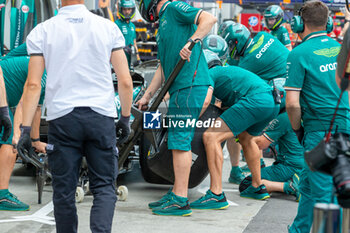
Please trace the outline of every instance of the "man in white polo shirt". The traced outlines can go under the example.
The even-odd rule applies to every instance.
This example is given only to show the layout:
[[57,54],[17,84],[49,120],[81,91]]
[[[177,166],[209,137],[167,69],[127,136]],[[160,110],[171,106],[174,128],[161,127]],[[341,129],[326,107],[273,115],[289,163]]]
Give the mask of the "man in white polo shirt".
[[[130,134],[129,121],[132,99],[132,82],[129,72],[127,60],[122,49],[125,45],[122,34],[116,25],[112,22],[88,11],[84,5],[84,0],[62,0],[62,7],[56,16],[36,26],[27,38],[28,52],[31,56],[29,64],[28,78],[24,90],[22,135],[18,143],[18,150],[30,149],[30,138],[28,133],[40,95],[40,80],[45,67],[47,72],[46,96],[47,116],[49,123],[48,145],[47,149],[52,176],[54,211],[57,232],[68,233],[77,231],[78,218],[76,213],[75,194],[82,155],[86,156],[89,170],[90,189],[94,197],[90,220],[90,227],[92,232],[111,232],[111,227],[116,200],[115,189],[115,181],[117,169],[116,132],[121,132],[122,137],[117,140],[124,140]],[[115,128],[114,119],[117,115],[114,100],[114,89],[111,75],[110,62],[112,63],[118,78],[118,87],[122,108],[121,118]]]

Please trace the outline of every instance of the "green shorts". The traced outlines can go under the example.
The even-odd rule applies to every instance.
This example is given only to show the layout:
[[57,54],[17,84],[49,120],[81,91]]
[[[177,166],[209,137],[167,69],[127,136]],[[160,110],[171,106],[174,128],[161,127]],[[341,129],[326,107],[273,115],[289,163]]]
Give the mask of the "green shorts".
[[290,180],[293,176],[295,173],[300,174],[301,171],[302,170],[291,166],[286,165],[282,163],[274,163],[273,165],[266,167],[262,168],[261,171],[261,179],[278,182],[286,182]]
[[[11,134],[7,141],[2,141],[1,139],[3,135],[3,133],[1,130],[0,135],[0,145],[5,144],[12,145],[13,129],[13,128],[12,126]],[[13,120],[14,122],[13,118],[13,115],[11,110],[9,110],[9,115],[11,119],[12,125],[13,127]]]
[[[193,138],[195,130],[195,127],[191,127],[191,124],[186,125],[187,122],[197,121],[198,119],[208,91],[209,86],[194,86],[191,88],[186,88],[173,92],[170,96],[168,113],[167,114],[167,119],[166,121],[168,126],[168,150],[174,150],[191,151],[191,142]],[[170,124],[169,122],[176,123],[176,126]],[[179,122],[184,122],[184,125],[180,125]]]
[[238,136],[241,132],[247,131],[251,136],[257,136],[261,134],[261,133],[269,123],[271,121],[277,117],[279,110],[279,105],[275,104],[271,91],[259,93],[243,97],[236,103],[224,112],[220,117],[227,125],[235,136]]

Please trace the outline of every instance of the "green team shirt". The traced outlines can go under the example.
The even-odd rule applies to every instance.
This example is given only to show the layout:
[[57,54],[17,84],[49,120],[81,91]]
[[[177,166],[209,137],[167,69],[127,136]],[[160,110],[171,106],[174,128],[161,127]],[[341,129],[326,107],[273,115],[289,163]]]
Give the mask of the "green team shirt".
[[[328,131],[330,124],[340,94],[340,90],[335,81],[335,72],[337,64],[336,59],[340,49],[340,44],[326,35],[326,31],[321,31],[312,33],[305,37],[300,45],[293,49],[288,58],[287,63],[287,78],[285,86],[285,91],[300,91],[300,102],[303,122],[305,130],[309,132],[314,131]],[[350,121],[348,92],[343,95],[335,121],[334,130],[337,126],[340,132],[350,132]]]
[[272,143],[277,142],[279,148],[279,152],[277,157],[277,161],[282,163],[288,165],[292,166],[296,168],[302,168],[304,163],[304,152],[303,148],[299,142],[291,126],[288,116],[287,112],[284,112],[271,122],[266,130],[263,135]]
[[22,44],[14,49],[13,49],[5,56],[1,58],[0,59],[0,60],[4,60],[15,57],[25,56],[29,56],[27,50],[26,43],[24,43]]
[[[177,1],[175,2],[166,2],[162,7],[159,14],[159,29],[157,35],[158,54],[164,73],[166,79],[169,77],[180,58],[179,52],[184,46],[196,30],[197,26],[196,25],[198,18],[201,12],[201,9],[195,8],[181,1]],[[192,50],[192,53],[190,58],[190,62],[186,62],[179,74],[177,76],[169,91],[170,94],[180,89],[198,85],[203,85],[207,86],[211,85],[209,75],[208,67],[203,53],[201,53],[201,48],[200,43],[197,43]],[[198,67],[196,76],[194,80],[193,79],[197,64],[198,62]]]
[[242,97],[259,93],[267,92],[273,90],[270,86],[255,74],[251,72],[236,66],[224,66],[226,67],[217,66],[209,70],[210,77],[213,81],[214,85],[214,90],[213,95],[220,100],[221,100],[224,106],[229,107],[233,105]]
[[10,51],[5,57],[9,58],[12,57],[24,56],[28,56],[27,48],[26,43],[24,43],[22,44],[16,48]]
[[271,35],[272,35],[278,39],[283,45],[288,46],[286,45],[291,45],[291,42],[288,31],[285,27],[281,26],[276,30],[271,31]]
[[[21,98],[23,92],[23,88],[26,81],[28,75],[28,71],[29,57],[25,56],[10,58],[0,62],[0,66],[2,70],[6,89],[7,99],[9,107],[16,107],[19,102]],[[45,93],[46,77],[46,73],[45,71],[41,80],[41,94],[39,104],[43,104]]]
[[267,81],[277,78],[282,78],[286,76],[286,63],[289,52],[289,50],[276,39],[276,38],[265,32],[259,32],[253,39],[243,55],[239,60],[238,66],[248,70],[256,74],[261,78]]
[[123,35],[125,39],[125,46],[134,45],[134,41],[136,38],[136,29],[135,25],[131,22],[128,23],[120,19],[119,19],[115,21],[115,22],[119,28]]

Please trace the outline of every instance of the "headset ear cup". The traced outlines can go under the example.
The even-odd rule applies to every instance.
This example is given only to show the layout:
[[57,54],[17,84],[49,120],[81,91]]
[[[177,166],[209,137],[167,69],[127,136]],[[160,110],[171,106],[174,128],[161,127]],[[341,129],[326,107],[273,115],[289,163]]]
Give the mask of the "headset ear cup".
[[333,20],[331,16],[328,16],[328,18],[326,28],[327,34],[331,33],[333,30]]
[[296,33],[300,33],[304,31],[304,27],[303,18],[302,20],[301,16],[293,16],[292,20],[291,21],[291,27],[293,32]]

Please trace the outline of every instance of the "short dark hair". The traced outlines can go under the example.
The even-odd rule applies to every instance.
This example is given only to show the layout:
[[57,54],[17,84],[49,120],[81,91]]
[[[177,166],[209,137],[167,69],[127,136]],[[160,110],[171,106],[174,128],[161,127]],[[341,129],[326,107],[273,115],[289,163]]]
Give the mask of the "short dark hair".
[[313,28],[326,27],[327,21],[328,21],[329,11],[327,5],[322,2],[318,0],[313,0],[311,1],[307,1],[303,6],[300,13],[304,23]]

